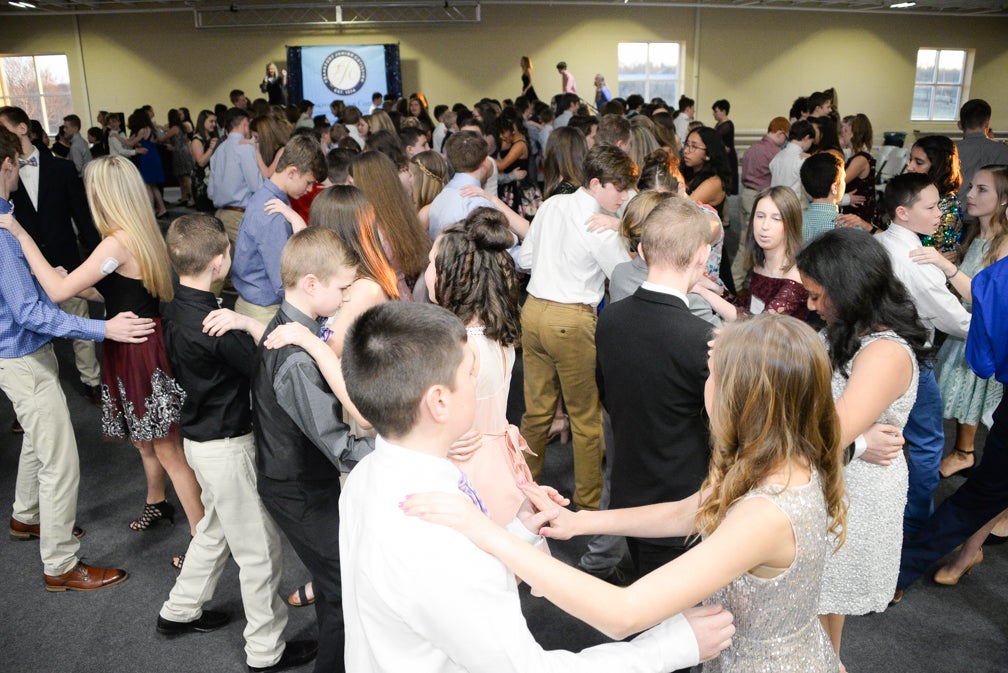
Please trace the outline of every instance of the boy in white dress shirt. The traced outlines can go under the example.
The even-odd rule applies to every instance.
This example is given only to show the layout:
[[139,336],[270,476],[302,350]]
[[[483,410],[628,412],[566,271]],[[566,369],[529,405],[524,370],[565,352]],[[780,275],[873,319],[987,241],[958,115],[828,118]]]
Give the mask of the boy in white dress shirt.
[[[472,426],[475,405],[474,354],[466,345],[466,331],[460,320],[444,309],[431,305],[391,302],[366,311],[355,323],[346,337],[343,369],[350,397],[379,432],[375,451],[360,462],[348,479],[340,499],[340,548],[346,640],[346,666],[349,671],[430,673],[469,672],[500,673],[650,671],[656,673],[689,666],[716,655],[730,634],[730,616],[722,611],[696,610],[671,618],[633,640],[591,647],[580,653],[543,650],[530,633],[521,612],[515,578],[507,568],[456,531],[405,515],[399,507],[408,494],[427,491],[464,492],[479,505],[479,499],[463,473],[445,458],[452,443]],[[516,518],[507,529],[530,542],[538,540]],[[532,516],[530,523],[542,523],[542,516]]]
[[[933,235],[940,221],[939,191],[925,174],[906,173],[889,180],[883,200],[892,225],[877,237],[892,260],[896,277],[905,284],[917,309],[921,321],[930,331],[932,338],[935,329],[964,340],[969,330],[970,315],[945,284],[960,271],[948,277],[935,265],[915,262],[910,253],[918,256],[927,251],[922,250],[919,235]],[[904,517],[904,535],[915,535],[933,512],[933,494],[939,482],[939,468],[944,447],[941,395],[932,368],[921,367],[917,397],[903,432],[908,446],[909,488]]]

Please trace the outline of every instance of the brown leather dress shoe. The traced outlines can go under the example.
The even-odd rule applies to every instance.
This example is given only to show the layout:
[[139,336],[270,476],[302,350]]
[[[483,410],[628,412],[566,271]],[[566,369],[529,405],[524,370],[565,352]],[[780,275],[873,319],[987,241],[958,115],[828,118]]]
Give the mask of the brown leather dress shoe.
[[102,568],[90,566],[79,561],[76,566],[66,573],[56,576],[45,575],[46,590],[52,592],[60,592],[69,590],[76,591],[93,591],[105,588],[125,581],[128,576],[127,571],[120,569]]
[[[32,525],[23,523],[11,517],[10,522],[10,534],[13,539],[22,541],[40,537],[40,524],[34,524]],[[85,533],[81,528],[74,526],[71,532],[75,538],[81,538]]]

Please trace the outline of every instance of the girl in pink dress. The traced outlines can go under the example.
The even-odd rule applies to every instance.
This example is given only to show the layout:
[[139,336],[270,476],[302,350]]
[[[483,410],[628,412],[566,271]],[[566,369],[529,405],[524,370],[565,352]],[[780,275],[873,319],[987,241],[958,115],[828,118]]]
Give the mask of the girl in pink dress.
[[506,415],[507,401],[519,332],[518,284],[512,259],[507,251],[515,242],[503,213],[489,208],[477,208],[463,222],[446,228],[433,244],[425,277],[430,299],[456,314],[467,325],[468,345],[475,352],[476,408],[473,430],[452,448],[448,458],[465,472],[495,522],[504,526],[513,520],[525,498],[517,484],[533,482],[522,453],[531,452],[516,427],[508,422]]

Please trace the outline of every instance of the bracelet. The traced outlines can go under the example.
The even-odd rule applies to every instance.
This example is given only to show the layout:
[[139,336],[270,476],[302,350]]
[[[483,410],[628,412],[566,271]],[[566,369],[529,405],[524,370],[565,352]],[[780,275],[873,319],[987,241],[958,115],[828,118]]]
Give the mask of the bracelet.
[[954,264],[954,270],[952,274],[951,275],[945,274],[946,280],[950,280],[955,277],[959,273],[960,269],[956,266]]

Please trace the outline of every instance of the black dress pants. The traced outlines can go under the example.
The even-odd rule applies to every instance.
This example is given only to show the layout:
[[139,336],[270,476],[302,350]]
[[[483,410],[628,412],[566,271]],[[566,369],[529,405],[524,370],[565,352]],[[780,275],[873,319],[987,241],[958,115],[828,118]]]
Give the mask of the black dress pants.
[[276,481],[259,474],[258,479],[258,491],[267,510],[284,533],[312,577],[318,630],[318,653],[315,663],[315,673],[341,673],[345,672],[344,649],[345,641],[339,551],[339,516],[338,503],[340,492],[339,479],[312,481]]

